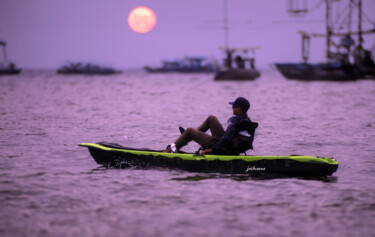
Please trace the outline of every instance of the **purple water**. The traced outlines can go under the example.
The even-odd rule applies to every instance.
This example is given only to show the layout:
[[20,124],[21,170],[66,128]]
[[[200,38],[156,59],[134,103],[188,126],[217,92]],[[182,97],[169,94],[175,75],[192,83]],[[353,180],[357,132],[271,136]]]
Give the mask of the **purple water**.
[[[329,82],[306,82],[286,80],[278,72],[264,70],[262,77],[253,82],[214,82],[211,75],[183,75],[179,74],[153,75],[140,72],[129,72],[113,76],[62,76],[50,71],[27,71],[18,76],[0,77],[0,151],[2,163],[0,167],[0,236],[265,236],[375,236],[375,104],[375,81],[367,80],[341,83]],[[162,149],[179,135],[178,126],[197,126],[207,115],[214,114],[224,123],[232,115],[229,102],[238,96],[245,96],[251,101],[250,118],[260,124],[256,134],[255,149],[249,154],[262,155],[280,155],[299,154],[332,157],[339,161],[339,170],[327,180],[307,180],[294,178],[274,179],[241,178],[225,175],[211,175],[164,169],[143,170],[107,169],[96,164],[86,149],[76,146],[82,142],[110,141],[126,146]],[[194,151],[199,147],[192,143],[184,150]]]

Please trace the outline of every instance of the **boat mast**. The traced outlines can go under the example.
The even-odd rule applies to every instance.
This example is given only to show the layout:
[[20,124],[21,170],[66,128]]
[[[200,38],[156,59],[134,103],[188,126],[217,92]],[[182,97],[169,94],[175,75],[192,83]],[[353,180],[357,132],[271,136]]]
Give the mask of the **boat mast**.
[[350,0],[349,5],[349,13],[348,28],[348,32],[350,36],[351,34],[351,30],[352,16],[352,12],[353,0]]
[[4,47],[3,48],[4,62],[7,63],[7,59],[6,48],[6,43],[4,41],[0,41],[0,46]]
[[359,0],[358,3],[358,45],[361,49],[362,47],[363,42],[362,31],[362,0]]
[[225,40],[225,46],[224,51],[226,55],[225,64],[225,66],[229,69],[233,68],[232,67],[232,53],[233,53],[231,49],[229,49],[229,35],[228,18],[228,11],[227,0],[224,0],[224,22]]
[[330,49],[331,41],[331,37],[332,31],[330,21],[330,13],[331,7],[330,0],[326,0],[326,55],[327,59],[330,59],[331,57]]
[[228,21],[228,13],[227,0],[224,0],[224,23],[225,39],[225,48],[228,49],[229,45],[229,34],[228,30],[229,32]]

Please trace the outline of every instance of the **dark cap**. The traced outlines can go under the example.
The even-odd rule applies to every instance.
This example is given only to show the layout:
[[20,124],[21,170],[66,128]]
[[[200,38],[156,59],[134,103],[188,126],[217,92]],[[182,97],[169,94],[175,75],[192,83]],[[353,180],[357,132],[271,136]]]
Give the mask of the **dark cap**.
[[242,97],[238,97],[234,102],[230,102],[228,103],[234,106],[232,107],[239,107],[241,108],[243,113],[246,113],[250,107],[250,103],[249,102],[246,98]]

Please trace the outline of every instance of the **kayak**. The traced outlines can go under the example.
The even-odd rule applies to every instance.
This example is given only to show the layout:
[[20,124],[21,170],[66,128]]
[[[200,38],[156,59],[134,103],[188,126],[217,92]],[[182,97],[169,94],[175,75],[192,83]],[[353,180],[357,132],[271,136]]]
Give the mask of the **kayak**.
[[92,143],[81,143],[79,146],[88,148],[89,152],[97,163],[106,167],[127,168],[139,168],[164,167],[180,169],[192,172],[219,173],[228,174],[247,174],[251,175],[274,174],[278,174],[290,176],[325,176],[332,175],[338,168],[338,162],[332,158],[318,157],[298,155],[282,156],[252,156],[242,155],[238,156],[222,155],[201,155],[189,153],[165,153],[156,150],[127,148],[117,144],[100,142],[96,144]]

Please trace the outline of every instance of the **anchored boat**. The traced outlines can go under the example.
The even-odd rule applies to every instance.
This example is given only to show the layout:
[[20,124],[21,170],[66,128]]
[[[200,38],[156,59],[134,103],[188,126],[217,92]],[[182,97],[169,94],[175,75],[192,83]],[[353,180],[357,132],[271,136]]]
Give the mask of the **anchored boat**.
[[[215,74],[214,80],[253,80],[259,77],[260,73],[255,67],[255,58],[251,57],[241,56],[241,53],[244,54],[248,53],[250,50],[254,55],[254,51],[260,47],[238,48],[230,48],[226,47],[220,49],[223,49],[226,55],[224,62],[224,66]],[[235,68],[233,65],[233,60],[235,63]],[[237,54],[233,59],[233,57],[236,52]]]
[[[343,8],[340,8],[339,1],[333,0],[325,0],[326,14],[326,33],[310,33],[302,31],[297,31],[302,37],[302,63],[274,63],[282,75],[289,79],[303,80],[307,81],[318,80],[343,81],[362,79],[375,79],[375,68],[374,57],[369,50],[363,48],[364,41],[363,34],[375,34],[375,29],[365,30],[362,29],[362,0],[349,0],[347,5]],[[326,45],[326,62],[322,63],[308,63],[310,46],[310,39],[314,37],[325,37]],[[355,9],[358,14],[358,27],[357,31],[352,31],[353,14]],[[307,9],[289,9],[288,12],[294,14],[305,14],[309,11]],[[337,25],[333,25],[332,17],[338,18],[335,22],[342,23]],[[336,17],[332,15],[333,10],[339,13]],[[358,36],[357,43],[351,36]],[[335,43],[334,37],[339,38]],[[349,25],[344,27],[344,23]],[[332,8],[336,5],[336,9]],[[344,32],[342,29],[346,29]]]
[[186,170],[192,172],[220,173],[227,174],[246,174],[251,175],[274,174],[278,174],[290,176],[323,176],[332,175],[338,168],[338,162],[331,158],[295,155],[287,156],[246,156],[209,155],[201,156],[196,154],[186,153],[163,153],[162,151],[147,149],[137,149],[124,147],[118,144],[104,143],[82,143],[78,145],[82,147],[87,147],[94,160],[99,164],[107,167],[128,168],[140,168],[163,167]]
[[114,69],[110,67],[105,67],[94,64],[88,63],[71,63],[66,65],[65,65],[58,69],[57,72],[59,74],[65,74],[69,75],[74,74],[95,75],[105,75],[118,74],[122,72]]
[[178,60],[166,61],[162,61],[162,66],[160,67],[153,67],[145,66],[144,68],[147,72],[154,73],[214,73],[217,69],[216,63],[209,59],[205,57],[185,57],[184,59]]
[[[224,63],[213,79],[218,81],[225,80],[232,80],[239,81],[250,80],[254,80],[260,76],[260,72],[255,68],[255,50],[259,49],[259,46],[255,47],[251,47],[239,48],[229,47],[229,35],[228,16],[228,11],[227,0],[224,0],[224,7],[225,17],[224,21],[225,39],[225,47],[220,47],[220,49],[224,51],[225,55]],[[252,54],[251,57],[246,56],[249,52]]]
[[6,42],[2,41],[0,41],[0,46],[2,46],[3,50],[3,61],[0,61],[0,75],[12,75],[19,74],[21,71],[21,69],[17,68],[15,64],[11,62],[8,62],[6,51]]

